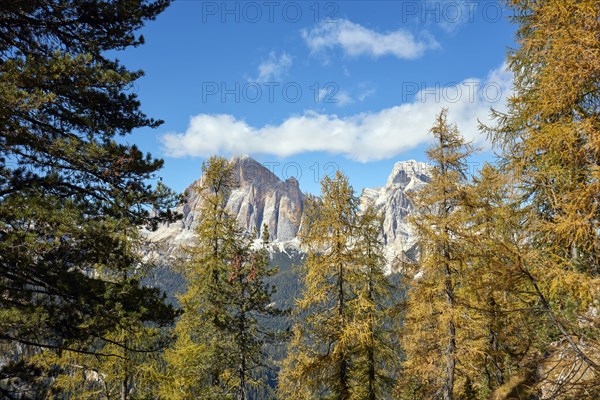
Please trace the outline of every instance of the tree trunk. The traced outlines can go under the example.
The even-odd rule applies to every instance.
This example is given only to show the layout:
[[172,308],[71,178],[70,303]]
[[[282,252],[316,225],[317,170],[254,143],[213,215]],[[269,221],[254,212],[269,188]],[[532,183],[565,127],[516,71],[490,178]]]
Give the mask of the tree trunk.
[[241,356],[241,358],[238,372],[240,381],[239,384],[237,400],[245,400],[247,399],[247,395],[245,390],[246,384],[245,380],[246,368],[244,356]]
[[[375,355],[374,346],[375,324],[373,312],[372,310],[369,316],[369,326],[370,332],[368,355],[368,400],[376,400],[375,385],[375,381],[376,377],[375,370]],[[369,301],[374,302],[373,297],[373,291],[372,272],[371,270],[369,279],[368,296]]]
[[[342,400],[349,398],[348,381],[348,374],[347,370],[348,368],[346,356],[344,351],[341,356],[340,365],[340,395],[339,399]],[[339,307],[340,329],[340,333],[344,330],[344,304],[343,281],[342,274],[343,268],[340,264],[340,268],[339,272],[340,274],[339,287]]]
[[[452,314],[448,326],[448,342],[446,350],[446,366],[445,381],[442,390],[442,396],[443,400],[453,400],[453,391],[455,374],[456,358],[456,330],[454,322],[454,317]],[[450,265],[450,252],[449,245],[446,241],[443,248],[443,255],[445,262],[444,268],[446,301],[448,306],[449,312],[453,314],[454,310],[454,297],[452,281],[452,273]],[[447,168],[445,154],[445,143],[443,135],[441,133],[440,140],[441,160],[440,164],[441,174],[446,176]],[[443,210],[441,210],[445,219],[450,215],[450,205],[448,200],[449,190],[444,185],[443,190]],[[449,240],[450,234],[448,228],[444,226],[445,240]]]
[[[247,346],[246,335],[247,331],[245,313],[245,306],[241,305],[240,315],[238,321],[238,328],[239,342],[238,342],[240,357],[240,363],[238,368],[239,384],[237,400],[247,400],[246,387],[246,379],[247,367],[245,353]],[[240,288],[240,292],[239,295],[242,300],[245,296],[243,286],[244,275],[241,271],[238,275],[238,284]]]
[[[442,394],[444,400],[452,400],[455,374],[456,358],[456,330],[452,314],[448,326],[448,343],[446,351],[446,375]],[[450,313],[454,313],[454,297],[452,283],[452,275],[449,264],[446,264],[445,269],[445,287],[446,299]],[[448,250],[445,250],[444,255],[447,260],[449,259],[449,254]]]
[[451,321],[448,326],[449,339],[448,344],[446,358],[446,374],[445,381],[443,389],[443,400],[452,400],[453,398],[454,377],[455,373],[455,362],[456,364],[455,355],[456,348],[455,333],[455,327],[453,322]]
[[128,389],[129,383],[128,374],[126,373],[121,385],[121,400],[127,400],[128,396]]
[[[341,261],[338,267],[339,271],[338,290],[338,294],[340,333],[342,333],[345,328],[345,311],[344,287],[343,264]],[[349,398],[348,371],[348,364],[345,352],[343,352],[341,356],[340,365],[340,389],[339,400],[344,400]],[[341,257],[342,251],[342,247],[339,241],[339,237],[338,235],[337,253],[338,257]]]
[[[121,392],[120,394],[121,400],[127,400],[129,392],[129,372],[128,368],[129,356],[129,351],[125,347],[124,352],[125,360],[123,360],[124,377],[121,383]],[[129,342],[126,337],[125,341],[125,345],[129,347]]]

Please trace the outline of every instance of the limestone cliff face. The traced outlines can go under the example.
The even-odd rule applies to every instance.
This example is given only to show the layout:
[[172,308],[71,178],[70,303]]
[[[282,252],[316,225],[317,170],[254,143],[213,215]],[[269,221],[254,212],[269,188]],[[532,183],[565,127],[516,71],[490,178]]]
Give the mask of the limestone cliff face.
[[383,213],[384,218],[383,225],[383,232],[385,247],[385,255],[388,262],[389,271],[396,271],[401,267],[399,261],[404,260],[414,260],[417,256],[417,249],[414,235],[406,218],[416,212],[410,197],[410,192],[423,188],[430,180],[432,169],[431,165],[412,160],[397,162],[388,178],[386,185],[381,188],[371,189],[365,189],[361,200],[363,208],[368,202],[372,204]]
[[[227,202],[227,207],[242,227],[249,231],[260,230],[263,224],[267,223],[272,241],[277,242],[274,248],[293,247],[298,245],[297,235],[304,209],[305,195],[301,192],[297,181],[293,178],[282,181],[268,169],[248,156],[233,158],[231,161],[239,187],[232,192]],[[409,197],[410,192],[421,188],[429,182],[431,174],[431,165],[414,161],[403,161],[396,163],[384,187],[375,189],[365,189],[362,199],[363,205],[371,202],[384,213],[384,238],[386,246],[386,255],[391,266],[394,258],[411,252],[414,245],[414,236],[406,220],[407,216],[415,212]],[[202,183],[200,178],[186,189],[186,202],[177,210],[184,215],[182,220],[171,224],[160,226],[156,232],[145,232],[151,241],[164,243],[162,253],[173,255],[182,244],[191,244],[199,215],[201,197],[195,189]]]
[[[227,202],[227,209],[234,215],[241,226],[251,233],[255,228],[260,231],[263,224],[267,224],[271,239],[278,242],[290,241],[296,237],[300,223],[304,205],[304,196],[299,187],[297,180],[293,177],[283,181],[266,168],[252,158],[246,156],[233,158],[231,162],[234,170],[234,176],[239,185],[231,194]],[[165,252],[172,253],[180,244],[191,244],[199,216],[201,197],[197,190],[201,183],[200,178],[185,190],[185,203],[176,210],[183,215],[183,219],[175,223],[162,225],[154,232],[146,232],[148,238],[152,241],[162,241],[166,247]]]
[[406,218],[415,212],[414,208],[409,196],[410,191],[419,190],[430,181],[432,167],[428,164],[411,160],[396,163],[384,187],[375,189],[365,189],[362,200],[363,206],[370,201],[384,214],[384,238],[386,246],[391,249],[399,249],[411,244],[413,240],[413,235],[407,222]]
[[295,238],[299,227],[304,205],[304,196],[299,187],[298,181],[292,177],[283,182],[269,170],[250,157],[233,158],[232,162],[236,176],[241,186],[231,194],[227,206],[237,218],[241,225],[248,230],[260,229],[263,224],[267,224],[272,240],[281,241],[287,241]]

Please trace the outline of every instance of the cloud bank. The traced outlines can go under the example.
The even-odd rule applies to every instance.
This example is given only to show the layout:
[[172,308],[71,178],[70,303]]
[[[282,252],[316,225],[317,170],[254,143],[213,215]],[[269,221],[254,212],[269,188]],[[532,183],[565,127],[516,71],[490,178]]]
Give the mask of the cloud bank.
[[464,137],[481,144],[485,140],[478,130],[478,118],[483,122],[488,121],[489,108],[503,109],[506,98],[510,93],[512,75],[502,67],[491,72],[485,80],[467,79],[452,87],[425,88],[416,94],[413,101],[375,112],[361,113],[345,117],[308,111],[303,114],[290,117],[279,124],[255,127],[228,114],[200,114],[192,117],[188,127],[184,133],[167,133],[161,137],[166,155],[173,157],[196,156],[206,157],[211,154],[222,153],[235,155],[248,154],[263,154],[285,157],[308,152],[324,152],[341,155],[353,160],[365,162],[387,159],[412,149],[430,140],[429,130],[434,122],[434,117],[443,106],[449,108],[449,120],[457,124]]

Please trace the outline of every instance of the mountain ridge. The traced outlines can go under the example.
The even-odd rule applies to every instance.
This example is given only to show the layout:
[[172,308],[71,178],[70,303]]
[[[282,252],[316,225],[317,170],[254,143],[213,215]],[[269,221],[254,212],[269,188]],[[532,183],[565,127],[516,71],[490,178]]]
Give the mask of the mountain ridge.
[[[302,192],[296,179],[291,177],[283,181],[270,170],[249,156],[231,158],[235,178],[239,186],[233,190],[227,201],[227,209],[232,213],[243,228],[250,232],[260,231],[263,224],[267,224],[272,241],[272,251],[285,251],[286,247],[299,248],[297,234],[301,224],[305,201],[308,195]],[[428,164],[412,160],[396,162],[384,187],[364,189],[361,198],[362,206],[371,203],[384,214],[383,231],[386,257],[390,266],[395,258],[404,254],[414,246],[414,236],[405,218],[415,211],[408,194],[426,185],[430,179],[432,167]],[[184,192],[186,201],[176,209],[183,215],[182,220],[169,224],[163,224],[154,232],[143,232],[149,242],[162,243],[160,252],[170,256],[176,255],[182,245],[189,245],[193,243],[194,231],[199,215],[201,196],[197,189],[202,183],[201,177],[188,186]]]

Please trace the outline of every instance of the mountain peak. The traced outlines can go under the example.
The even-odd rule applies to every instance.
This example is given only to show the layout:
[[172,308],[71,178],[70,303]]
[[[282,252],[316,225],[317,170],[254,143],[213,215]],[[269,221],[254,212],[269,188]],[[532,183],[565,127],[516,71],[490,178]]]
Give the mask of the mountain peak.
[[432,166],[426,163],[413,160],[408,160],[406,161],[400,161],[395,164],[393,169],[387,180],[386,188],[394,187],[400,185],[406,187],[411,183],[414,185],[421,183],[427,183],[431,174]]
[[284,181],[292,186],[299,187],[299,183],[297,179],[293,176],[291,176]]
[[[260,231],[263,224],[267,224],[272,240],[282,243],[296,241],[303,214],[305,199],[312,196],[303,194],[295,177],[290,177],[283,181],[270,170],[248,155],[233,157],[230,161],[239,186],[234,189],[227,200],[227,208],[243,228],[250,232],[256,229]],[[362,198],[363,203],[370,202],[384,214],[383,228],[386,247],[386,255],[389,261],[414,245],[414,235],[405,217],[415,212],[408,192],[418,189],[430,181],[432,167],[428,164],[412,160],[396,162],[385,187],[364,190]],[[195,182],[186,190],[187,196],[186,203],[179,208],[184,218],[176,223],[164,225],[149,235],[149,240],[164,240],[168,241],[170,251],[176,251],[177,245],[189,243],[194,239],[194,229],[200,217],[201,197],[193,188],[201,184],[201,179]]]
[[250,185],[256,185],[265,186],[274,185],[280,183],[281,181],[273,172],[251,157],[247,155],[237,157],[233,157],[230,161],[234,169],[234,174],[241,186]]

